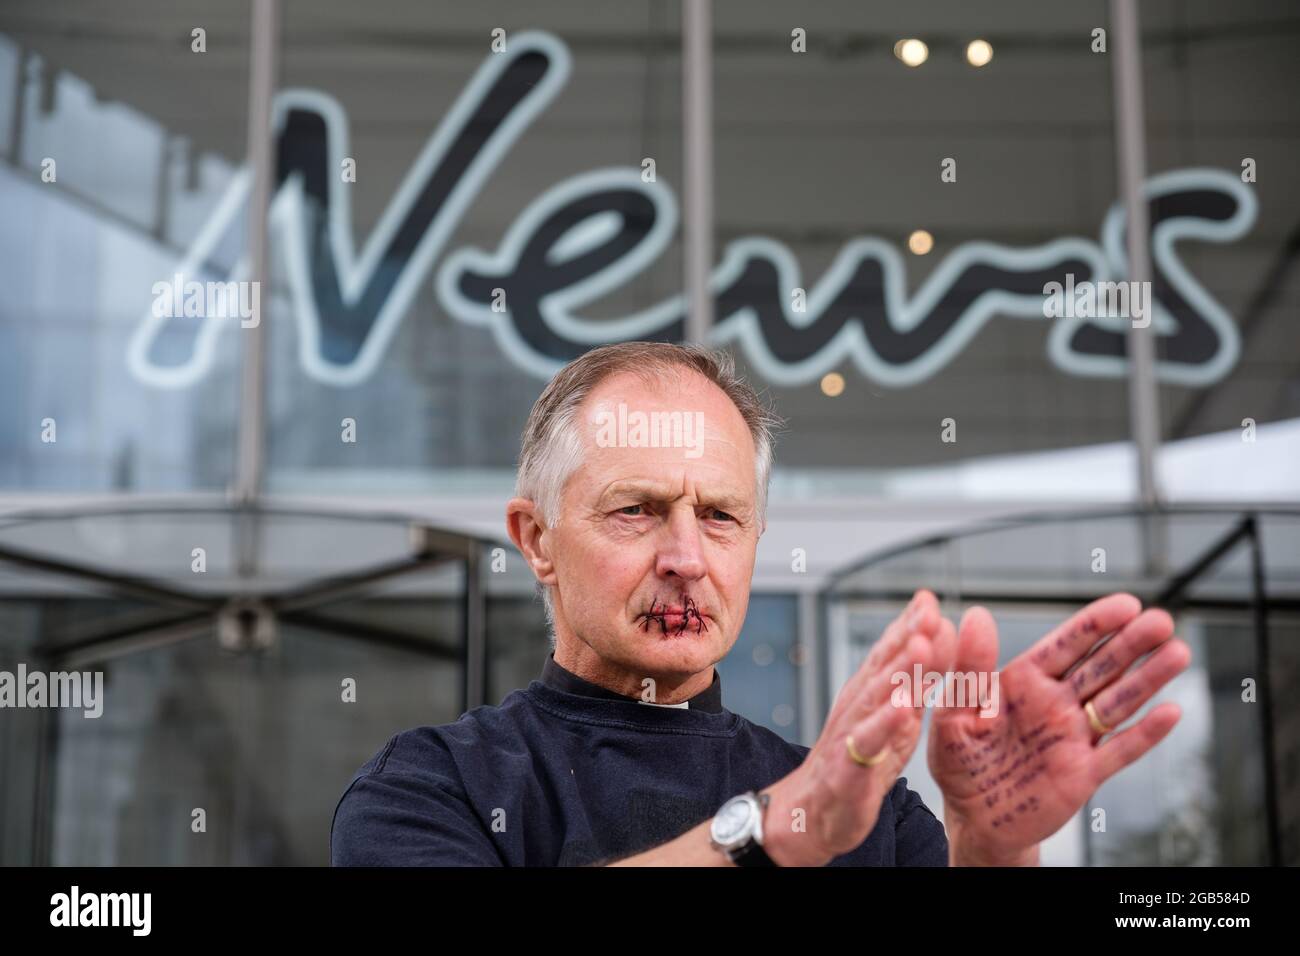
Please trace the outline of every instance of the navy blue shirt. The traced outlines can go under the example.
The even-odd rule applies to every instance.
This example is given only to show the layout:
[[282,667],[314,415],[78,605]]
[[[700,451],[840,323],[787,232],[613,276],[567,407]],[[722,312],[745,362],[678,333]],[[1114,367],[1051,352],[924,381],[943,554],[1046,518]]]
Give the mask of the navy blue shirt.
[[[681,705],[655,705],[621,695],[571,674],[548,656],[541,678],[508,695],[499,706],[477,706],[452,723],[399,732],[357,772],[336,806],[330,840],[332,866],[548,866],[604,863],[662,845],[714,815],[729,797],[773,784],[799,766],[809,751],[727,710],[722,704],[720,676],[715,669],[713,685]],[[837,866],[948,865],[948,843],[942,825],[901,777],[884,799],[877,825],[860,846],[830,862]]]

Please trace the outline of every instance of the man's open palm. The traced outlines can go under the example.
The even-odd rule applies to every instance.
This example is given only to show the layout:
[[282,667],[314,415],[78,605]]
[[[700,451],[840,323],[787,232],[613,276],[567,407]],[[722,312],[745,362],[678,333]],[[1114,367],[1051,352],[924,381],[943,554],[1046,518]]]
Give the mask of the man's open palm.
[[[1181,711],[1175,703],[1162,703],[1136,724],[1104,741],[1084,707],[1088,703],[1107,734],[1139,709],[1190,662],[1190,648],[1173,637],[1173,620],[1161,609],[1142,612],[1140,602],[1129,594],[1115,594],[1095,601],[1008,664],[1000,673],[996,716],[981,716],[980,706],[934,708],[928,755],[930,770],[943,793],[950,836],[988,860],[1007,859],[1047,838],[1071,819],[1104,781],[1149,751],[1178,721]],[[960,673],[994,673],[998,657],[997,625],[986,609],[973,607],[964,617],[958,632],[954,670]],[[1149,653],[1149,657],[1130,671],[1135,661]]]

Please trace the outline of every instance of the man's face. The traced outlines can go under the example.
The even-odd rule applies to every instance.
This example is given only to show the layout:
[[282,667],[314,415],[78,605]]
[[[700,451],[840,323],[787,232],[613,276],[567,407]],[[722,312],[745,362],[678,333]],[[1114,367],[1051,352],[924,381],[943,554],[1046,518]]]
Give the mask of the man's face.
[[[693,675],[710,667],[730,651],[745,618],[761,520],[757,512],[754,444],[744,418],[721,390],[697,374],[683,370],[678,383],[672,376],[653,388],[631,373],[612,376],[591,392],[580,411],[586,456],[564,487],[561,524],[543,534],[543,548],[555,565],[554,603],[558,641],[573,635],[607,663],[633,674]],[[674,412],[682,425],[679,447],[647,447],[648,442],[670,444],[669,428],[653,428],[656,412],[665,423]],[[648,429],[637,433],[638,412]]]

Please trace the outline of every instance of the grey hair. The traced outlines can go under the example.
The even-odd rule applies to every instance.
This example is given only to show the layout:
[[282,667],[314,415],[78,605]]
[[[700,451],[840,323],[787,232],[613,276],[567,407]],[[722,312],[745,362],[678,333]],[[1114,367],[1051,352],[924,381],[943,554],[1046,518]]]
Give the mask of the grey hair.
[[[535,501],[543,523],[553,528],[560,520],[563,488],[582,462],[584,443],[577,412],[591,391],[607,377],[620,373],[635,373],[650,387],[664,378],[687,371],[697,373],[723,391],[733,403],[748,426],[756,451],[755,471],[758,513],[762,527],[766,524],[768,489],[774,455],[775,431],[785,423],[744,379],[737,375],[731,353],[697,345],[636,341],[600,346],[583,354],[556,373],[534,404],[524,429],[514,494]],[[538,582],[537,588],[543,599],[552,644],[555,639],[551,588]]]

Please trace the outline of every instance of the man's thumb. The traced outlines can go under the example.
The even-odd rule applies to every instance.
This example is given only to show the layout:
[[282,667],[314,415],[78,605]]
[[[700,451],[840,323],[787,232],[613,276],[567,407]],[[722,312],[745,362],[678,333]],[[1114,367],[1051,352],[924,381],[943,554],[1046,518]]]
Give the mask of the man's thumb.
[[953,669],[965,672],[992,672],[997,667],[998,647],[996,623],[988,610],[980,605],[968,609],[963,616],[958,631],[956,660]]

